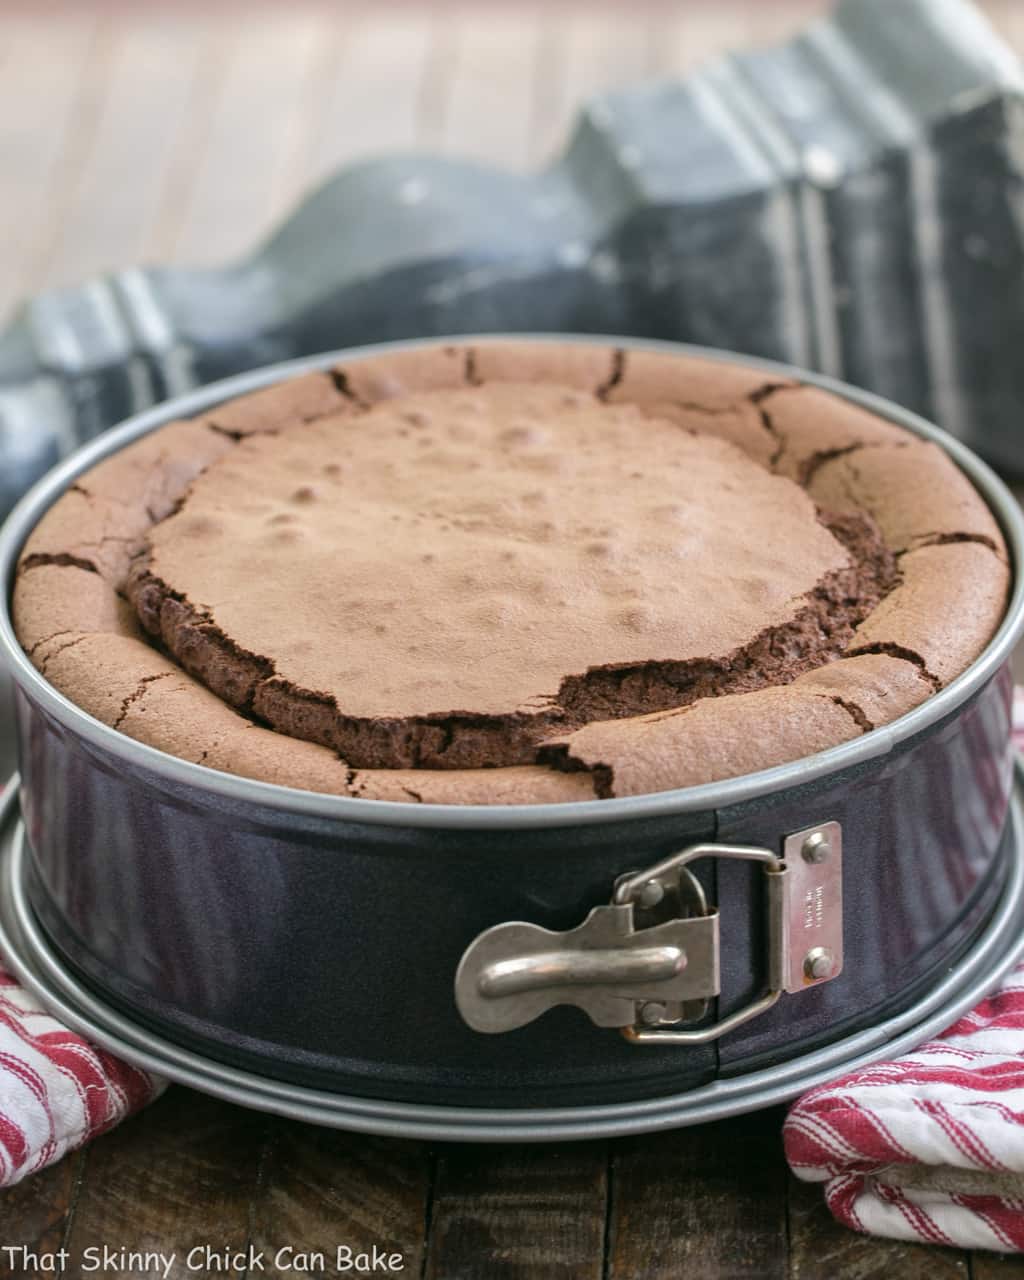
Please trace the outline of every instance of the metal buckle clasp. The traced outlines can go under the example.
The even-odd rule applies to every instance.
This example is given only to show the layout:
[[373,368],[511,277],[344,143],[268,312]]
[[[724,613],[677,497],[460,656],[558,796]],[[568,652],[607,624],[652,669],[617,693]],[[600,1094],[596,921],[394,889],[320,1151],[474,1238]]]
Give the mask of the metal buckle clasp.
[[766,874],[768,928],[768,990],[763,996],[715,1024],[698,1030],[682,1031],[660,1025],[673,1020],[666,1016],[656,1016],[649,1006],[641,1006],[639,1022],[621,1028],[623,1035],[633,1043],[691,1045],[704,1044],[718,1038],[774,1005],[782,993],[780,958],[783,953],[784,912],[782,895],[787,869],[783,861],[767,849],[738,845],[698,844],[674,854],[645,872],[635,874],[617,883],[613,900],[620,902],[634,901],[652,885],[662,885],[693,862],[706,857],[738,859],[763,863]]
[[[782,996],[838,977],[842,963],[841,828],[833,821],[788,836],[783,858],[762,847],[708,843],[689,846],[645,870],[619,877],[609,905],[595,907],[578,927],[559,933],[525,922],[505,922],[483,932],[466,948],[455,975],[455,1000],[461,1016],[472,1029],[487,1033],[506,1032],[527,1024],[555,1005],[568,1004],[581,1008],[598,1027],[617,1028],[633,1044],[696,1045],[711,1042],[773,1006]],[[706,903],[701,887],[689,870],[690,864],[707,857],[753,861],[764,866],[767,915],[767,991],[757,999],[711,1026],[686,1030],[679,1027],[704,1015],[708,1001],[720,993],[718,911]]]

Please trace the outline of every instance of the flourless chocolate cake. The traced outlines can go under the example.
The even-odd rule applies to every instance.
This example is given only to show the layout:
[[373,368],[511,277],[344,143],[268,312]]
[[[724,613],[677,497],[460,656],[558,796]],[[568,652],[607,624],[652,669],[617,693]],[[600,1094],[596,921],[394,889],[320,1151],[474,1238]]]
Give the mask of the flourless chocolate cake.
[[154,432],[88,472],[43,518],[24,550],[14,595],[20,641],[48,680],[87,711],[126,734],[199,764],[264,780],[344,795],[441,803],[536,803],[650,792],[733,776],[805,756],[891,721],[942,688],[981,652],[1004,613],[1009,576],[1002,535],[983,501],[941,449],[825,392],[741,366],[668,353],[615,351],[601,345],[483,341],[471,348],[431,346],[361,358],[329,373],[304,375]]

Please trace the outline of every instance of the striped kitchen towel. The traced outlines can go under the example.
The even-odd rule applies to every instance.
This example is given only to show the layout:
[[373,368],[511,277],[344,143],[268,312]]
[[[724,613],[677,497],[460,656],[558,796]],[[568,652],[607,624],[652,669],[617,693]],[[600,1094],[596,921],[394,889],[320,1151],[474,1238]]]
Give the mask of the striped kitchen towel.
[[1024,1251],[1024,965],[1014,971],[1000,989],[935,1040],[894,1061],[877,1064],[809,1092],[792,1107],[784,1126],[785,1151],[792,1170],[803,1179],[824,1182],[827,1205],[840,1222],[866,1233],[923,1242],[1002,1251]]
[[60,1159],[63,1155],[109,1129],[156,1096],[162,1089],[162,1083],[91,1045],[45,1012],[34,998],[0,968],[0,1186],[10,1185]]

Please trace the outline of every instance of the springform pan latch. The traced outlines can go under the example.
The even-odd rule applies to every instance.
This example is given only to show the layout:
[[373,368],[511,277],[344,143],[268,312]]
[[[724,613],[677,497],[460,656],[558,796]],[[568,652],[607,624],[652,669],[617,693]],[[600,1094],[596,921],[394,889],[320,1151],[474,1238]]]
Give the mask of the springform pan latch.
[[[521,921],[504,922],[482,931],[464,952],[455,977],[455,1002],[464,1021],[476,1031],[501,1034],[526,1025],[556,1005],[573,1005],[583,1010],[597,1027],[618,1029],[631,1044],[698,1045],[713,1041],[772,1007],[786,993],[793,994],[835,979],[842,971],[842,831],[838,822],[826,822],[787,836],[781,856],[764,847],[704,842],[679,850],[647,869],[618,877],[609,904],[594,907],[580,925],[562,933]],[[705,1019],[711,1000],[720,995],[720,922],[717,908],[708,904],[703,888],[689,867],[704,858],[747,860],[762,865],[767,926],[766,990],[754,1000],[712,1024],[686,1028]]]

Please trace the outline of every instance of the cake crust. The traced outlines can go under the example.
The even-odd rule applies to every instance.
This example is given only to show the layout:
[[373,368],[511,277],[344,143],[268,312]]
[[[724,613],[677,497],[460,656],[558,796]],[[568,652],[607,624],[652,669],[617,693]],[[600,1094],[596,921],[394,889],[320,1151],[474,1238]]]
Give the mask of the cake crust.
[[48,680],[92,715],[151,746],[213,768],[292,786],[366,798],[445,803],[543,803],[662,790],[752,772],[838,744],[900,716],[952,680],[983,650],[1004,613],[1010,573],[1000,531],[984,502],[943,451],[832,395],[741,366],[663,353],[619,352],[597,344],[479,342],[471,348],[441,345],[387,353],[279,384],[157,431],[88,472],[41,520],[24,549],[13,602],[18,639]]
[[[226,701],[285,734],[326,745],[358,768],[474,768],[531,763],[542,740],[558,728],[680,705],[700,696],[782,680],[840,650],[891,584],[892,572],[866,525],[844,545],[800,487],[765,470],[730,443],[557,385],[494,381],[475,388],[410,394],[359,415],[333,415],[298,430],[241,441],[231,456],[197,477],[179,510],[153,528],[126,587],[145,627],[185,668]],[[246,578],[260,583],[258,591],[238,592]]]

